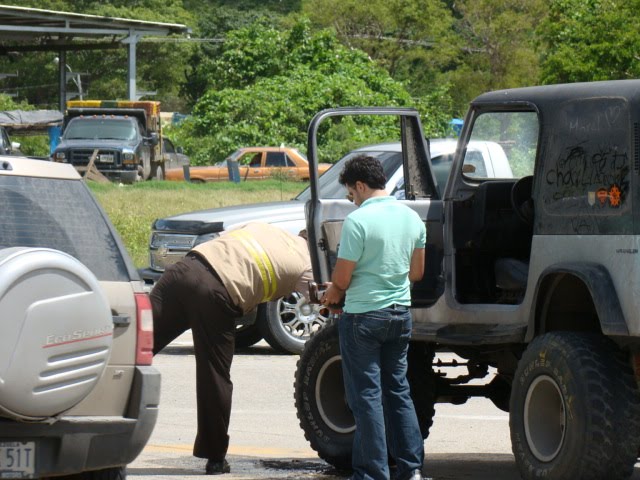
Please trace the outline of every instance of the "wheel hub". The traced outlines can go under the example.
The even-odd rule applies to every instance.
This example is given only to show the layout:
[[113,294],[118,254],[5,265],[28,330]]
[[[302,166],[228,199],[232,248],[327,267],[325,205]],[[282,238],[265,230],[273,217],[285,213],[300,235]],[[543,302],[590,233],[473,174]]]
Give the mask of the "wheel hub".
[[327,426],[337,433],[346,434],[352,433],[355,429],[355,421],[352,413],[348,406],[345,393],[342,372],[342,363],[340,355],[336,355],[328,360],[321,368],[317,378],[316,385],[315,394],[319,415]]
[[295,292],[288,297],[279,300],[278,309],[281,323],[287,334],[298,340],[306,341],[312,333],[322,327],[328,319],[328,310],[323,305],[315,304],[310,304],[306,298],[298,292]]
[[541,462],[550,462],[558,455],[563,445],[566,429],[566,410],[564,398],[558,385],[554,379],[547,375],[541,375],[532,382],[528,389],[524,407],[524,423],[526,439],[533,455]]

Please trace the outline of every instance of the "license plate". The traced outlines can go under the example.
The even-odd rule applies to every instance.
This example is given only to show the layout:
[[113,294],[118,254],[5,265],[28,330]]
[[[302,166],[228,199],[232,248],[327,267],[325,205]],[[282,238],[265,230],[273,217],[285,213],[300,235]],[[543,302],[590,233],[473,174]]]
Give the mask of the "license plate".
[[99,155],[99,161],[103,163],[113,163],[114,161],[114,155],[112,154],[103,154]]
[[35,469],[36,447],[35,442],[0,442],[0,479],[25,479],[34,478]]

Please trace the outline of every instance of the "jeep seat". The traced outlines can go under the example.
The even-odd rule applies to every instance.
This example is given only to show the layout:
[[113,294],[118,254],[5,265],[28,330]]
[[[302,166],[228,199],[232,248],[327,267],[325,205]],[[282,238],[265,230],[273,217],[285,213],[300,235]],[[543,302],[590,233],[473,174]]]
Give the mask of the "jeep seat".
[[524,261],[512,258],[500,258],[495,261],[494,270],[496,281],[496,287],[501,290],[516,292],[516,291],[525,290],[527,282],[529,267],[529,263]]

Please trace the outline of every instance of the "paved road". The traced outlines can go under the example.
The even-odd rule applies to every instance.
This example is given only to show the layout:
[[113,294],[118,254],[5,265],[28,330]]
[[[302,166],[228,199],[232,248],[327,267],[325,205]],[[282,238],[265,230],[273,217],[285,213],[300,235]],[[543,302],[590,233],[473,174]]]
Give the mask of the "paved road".
[[[231,441],[228,458],[233,472],[220,478],[224,480],[276,479],[298,479],[335,480],[345,479],[348,475],[334,470],[315,455],[308,445],[298,424],[293,403],[293,378],[297,356],[276,355],[263,341],[259,344],[236,355],[233,365],[234,397],[230,431]],[[427,456],[424,472],[437,480],[471,479],[476,480],[510,480],[519,478],[511,453],[508,426],[508,415],[495,407],[488,400],[474,399],[462,406],[438,405],[432,433],[425,444]],[[193,352],[188,336],[154,359],[163,376],[162,396],[159,420],[149,444],[128,470],[130,479],[143,480],[194,479],[202,476],[205,462],[190,455],[195,432],[195,372]],[[632,478],[640,480],[640,465]]]

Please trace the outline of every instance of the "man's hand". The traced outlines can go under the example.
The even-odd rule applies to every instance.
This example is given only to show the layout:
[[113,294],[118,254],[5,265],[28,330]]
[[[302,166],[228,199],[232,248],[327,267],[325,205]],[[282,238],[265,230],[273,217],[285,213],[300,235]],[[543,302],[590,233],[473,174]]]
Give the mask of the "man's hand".
[[338,288],[332,283],[328,283],[329,286],[322,296],[321,303],[329,308],[330,310],[335,311],[340,310],[345,295],[345,291]]

